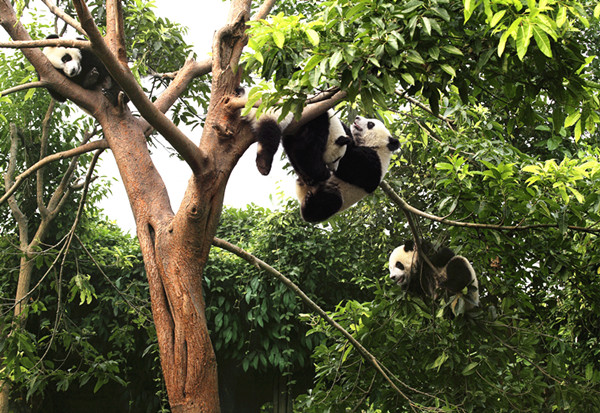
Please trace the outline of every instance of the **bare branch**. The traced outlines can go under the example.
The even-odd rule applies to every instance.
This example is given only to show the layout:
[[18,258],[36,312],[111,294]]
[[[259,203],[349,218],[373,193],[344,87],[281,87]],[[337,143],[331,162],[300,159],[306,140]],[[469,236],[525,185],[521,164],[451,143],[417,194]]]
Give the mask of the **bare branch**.
[[109,49],[95,24],[87,6],[82,0],[75,0],[73,2],[83,27],[92,43],[93,50],[106,66],[112,76],[120,85],[141,114],[174,148],[184,159],[195,173],[206,163],[207,156],[159,110],[155,107],[145,94],[128,67],[121,64]]
[[121,0],[106,0],[107,20],[107,27],[106,42],[109,48],[116,56],[121,65],[127,66],[126,39],[125,40],[124,28],[123,13]]
[[11,196],[26,179],[40,168],[52,162],[63,159],[69,158],[99,149],[108,148],[109,146],[106,140],[103,139],[96,141],[68,150],[50,155],[39,161],[28,169],[16,177],[14,181],[9,184],[6,184],[7,191],[0,199],[0,205],[10,198]]
[[[11,147],[10,147],[8,167],[4,178],[6,187],[13,185],[13,176],[16,170],[17,156],[19,146],[17,129],[15,124],[11,123],[10,128]],[[21,247],[26,246],[28,242],[28,232],[27,227],[28,221],[27,217],[23,214],[15,198],[11,196],[6,196],[10,208],[14,217],[17,222],[19,230]]]
[[50,82],[44,81],[35,81],[37,82],[32,82],[20,85],[7,89],[3,91],[0,91],[0,97],[4,96],[24,90],[30,89],[33,88],[44,88],[48,86]]
[[67,14],[62,10],[48,0],[42,0],[44,3],[52,13],[77,30],[80,34],[85,34],[85,32],[79,23],[73,18]]
[[[552,228],[558,228],[558,224],[541,224],[521,225],[507,226],[488,224],[483,224],[457,221],[449,220],[445,218],[436,216],[419,210],[411,206],[396,193],[386,181],[382,181],[380,186],[390,199],[403,210],[411,213],[442,224],[454,226],[478,229],[484,229],[502,231],[513,231],[532,230]],[[600,234],[600,229],[596,229],[587,227],[580,227],[570,225],[566,227],[575,231],[597,234]]]
[[82,49],[91,47],[91,43],[89,41],[73,39],[63,38],[57,39],[28,40],[19,41],[0,42],[0,48],[12,48],[17,49],[36,48],[50,46],[60,46],[65,47],[78,48]]
[[[55,103],[54,99],[51,99],[46,113],[42,123],[42,130],[39,159],[41,160],[46,157],[48,143],[48,139],[50,132],[49,124],[53,110],[54,110]],[[42,217],[48,216],[48,210],[44,204],[43,198],[44,182],[44,173],[43,175],[44,168],[42,167],[37,170],[36,185],[36,195],[38,208]]]
[[276,1],[277,0],[265,0],[257,12],[252,16],[252,20],[258,20],[266,18],[270,13]]

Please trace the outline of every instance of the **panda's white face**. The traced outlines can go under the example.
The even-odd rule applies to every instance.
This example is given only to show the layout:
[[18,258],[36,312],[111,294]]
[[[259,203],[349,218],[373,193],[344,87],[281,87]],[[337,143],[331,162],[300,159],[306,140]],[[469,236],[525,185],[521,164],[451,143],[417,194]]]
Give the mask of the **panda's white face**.
[[369,119],[357,116],[351,127],[352,135],[357,145],[372,147],[387,147],[389,151],[393,151],[399,148],[399,141],[393,137],[389,131],[381,121],[377,119]]
[[54,47],[44,47],[43,52],[55,68],[62,71],[66,76],[71,78],[78,75],[81,71],[81,54],[80,50],[76,48]]
[[397,285],[404,287],[409,281],[411,272],[417,260],[416,251],[413,249],[407,251],[404,245],[396,248],[391,254],[389,260],[389,265],[390,277]]

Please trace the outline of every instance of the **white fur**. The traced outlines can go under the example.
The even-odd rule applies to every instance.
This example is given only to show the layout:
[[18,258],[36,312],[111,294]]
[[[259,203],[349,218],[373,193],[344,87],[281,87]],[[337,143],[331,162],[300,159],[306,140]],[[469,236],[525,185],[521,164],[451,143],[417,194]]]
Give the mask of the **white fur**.
[[[57,47],[48,46],[43,49],[44,54],[55,68],[62,71],[66,76],[71,77],[77,76],[81,71],[81,53],[79,49],[75,48]],[[70,56],[70,60],[64,61],[64,56],[68,56]]]
[[323,159],[330,171],[336,171],[338,167],[339,162],[346,152],[347,145],[340,146],[335,143],[338,138],[346,135],[343,125],[341,121],[332,109],[327,111],[329,118],[329,128],[328,139],[325,150],[323,154]]

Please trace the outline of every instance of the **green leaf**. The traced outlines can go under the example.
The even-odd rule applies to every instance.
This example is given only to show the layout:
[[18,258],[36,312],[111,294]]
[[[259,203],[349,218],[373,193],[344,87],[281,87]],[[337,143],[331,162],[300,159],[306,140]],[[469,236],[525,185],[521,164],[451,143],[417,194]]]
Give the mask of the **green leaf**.
[[520,25],[517,31],[516,43],[517,51],[517,55],[521,61],[522,61],[526,53],[530,43],[530,39],[532,34],[531,25],[525,22],[521,25]]
[[443,64],[439,67],[447,73],[453,77],[457,76],[456,75],[456,73],[452,66],[451,66],[447,64]]
[[578,122],[581,116],[581,113],[579,112],[574,112],[567,116],[567,117],[564,122],[564,127],[567,128],[573,125],[577,122]]
[[431,35],[431,25],[430,20],[426,17],[422,17],[423,24],[426,32],[429,35]]
[[337,50],[329,59],[330,70],[336,68],[343,58],[343,55],[341,50]]
[[402,79],[406,81],[408,84],[413,85],[415,84],[415,80],[413,76],[409,73],[403,72],[401,75]]
[[305,32],[309,40],[314,47],[318,46],[320,41],[320,38],[319,33],[312,29],[307,29],[306,32]]
[[565,23],[567,19],[567,12],[566,7],[562,6],[559,9],[556,21],[556,25],[559,27],[562,27]]
[[283,48],[285,41],[285,36],[282,32],[278,31],[274,31],[272,34],[273,39],[276,45],[279,49],[283,49]]
[[539,49],[545,55],[550,58],[552,58],[552,52],[549,39],[545,32],[537,26],[533,24],[532,28],[533,32],[533,36]]
[[464,23],[466,23],[470,18],[475,8],[475,0],[464,0],[464,19],[465,19]]
[[507,10],[505,9],[494,14],[489,24],[491,28],[495,27],[500,21],[505,14]]
[[442,46],[441,49],[450,54],[461,56],[463,56],[464,55],[462,51],[456,47],[452,45],[445,45],[447,46]]

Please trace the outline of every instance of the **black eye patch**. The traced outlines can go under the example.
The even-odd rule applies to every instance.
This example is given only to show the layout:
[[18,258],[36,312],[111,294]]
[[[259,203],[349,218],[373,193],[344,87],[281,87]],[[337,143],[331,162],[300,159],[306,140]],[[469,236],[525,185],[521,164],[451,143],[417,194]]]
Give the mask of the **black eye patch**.
[[66,54],[62,56],[61,61],[64,63],[66,63],[72,60],[72,56],[68,54]]
[[405,267],[404,266],[401,262],[397,262],[395,266],[397,266],[395,267],[401,270],[404,270]]
[[375,126],[374,122],[369,121],[367,124],[367,128],[370,129],[371,129]]

